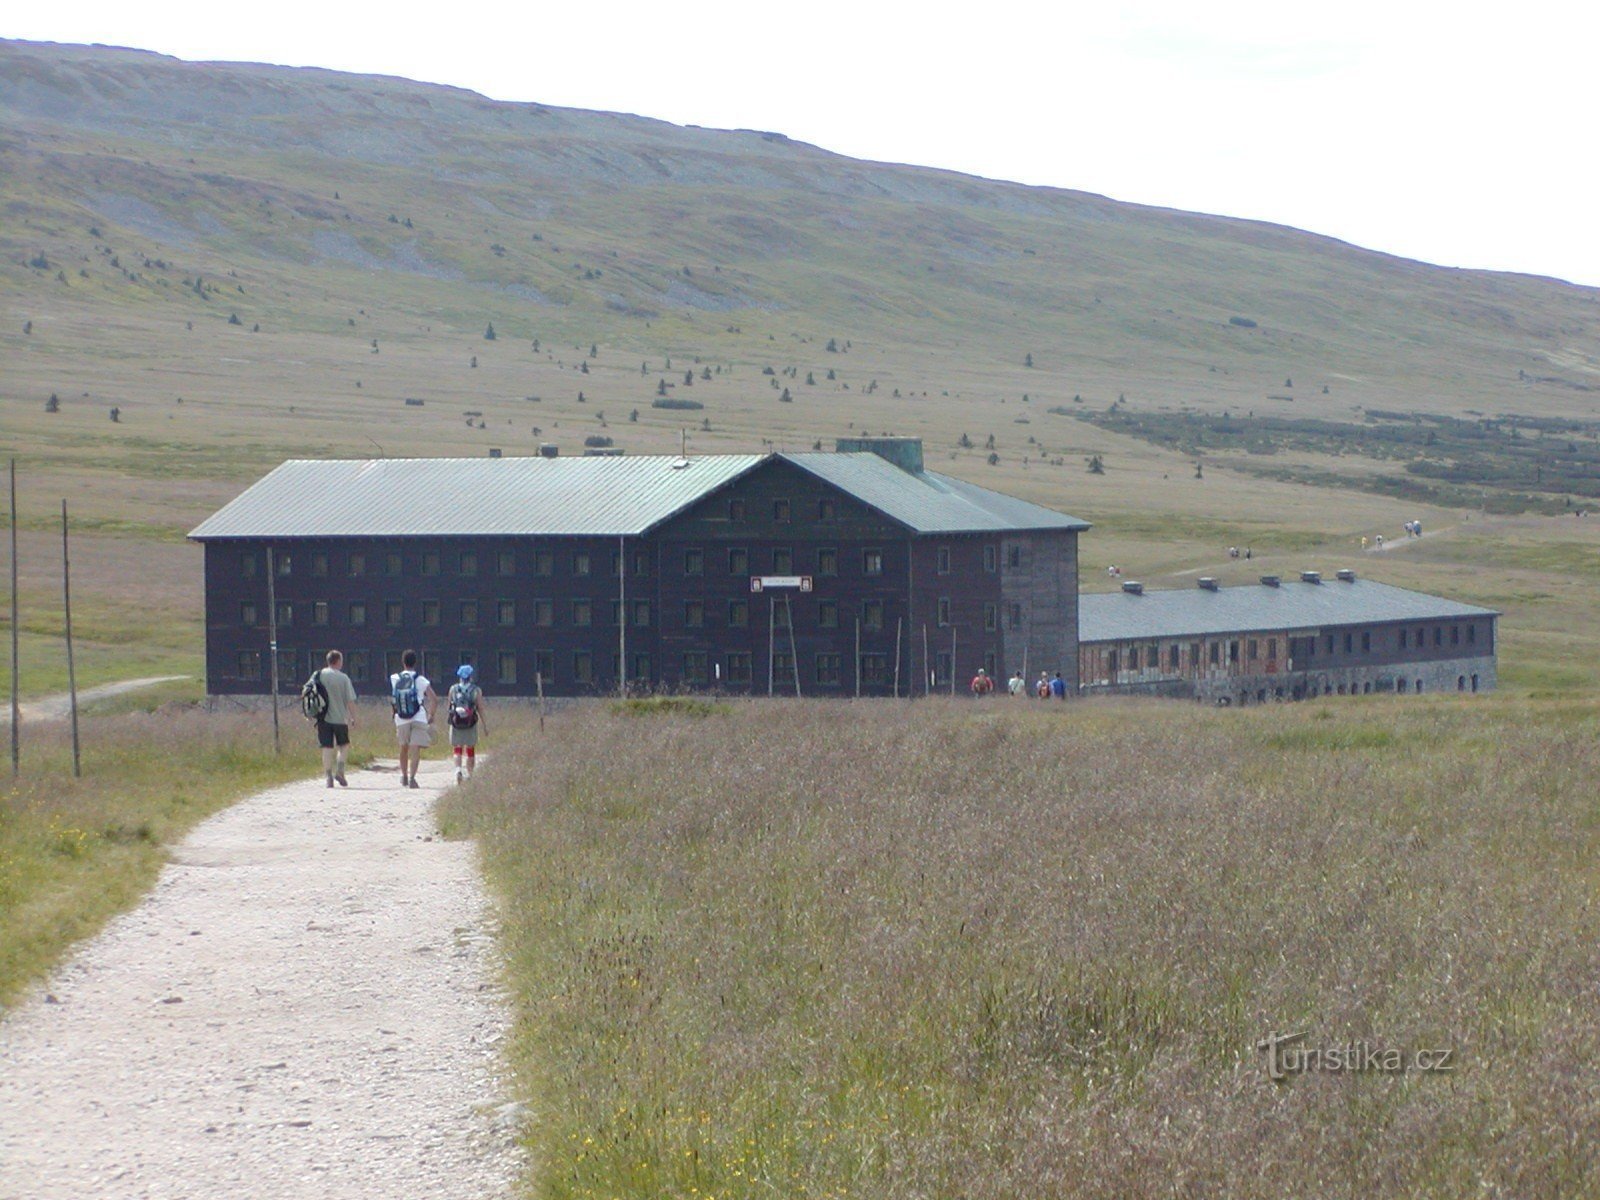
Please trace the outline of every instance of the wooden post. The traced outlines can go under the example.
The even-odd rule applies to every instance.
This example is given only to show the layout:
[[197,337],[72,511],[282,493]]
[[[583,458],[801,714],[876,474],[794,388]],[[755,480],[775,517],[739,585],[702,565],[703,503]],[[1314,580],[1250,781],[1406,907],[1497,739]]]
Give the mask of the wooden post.
[[924,669],[923,673],[925,698],[931,694],[933,675],[929,653],[928,632],[926,622],[923,627]]
[[775,596],[769,594],[769,630],[768,693],[769,697],[774,695],[775,653]]
[[956,695],[956,679],[957,675],[956,664],[956,646],[957,642],[956,633],[956,627],[952,624],[951,633],[950,694],[952,698]]
[[894,678],[894,698],[898,700],[901,665],[901,655],[903,618],[897,618]]
[[625,577],[626,573],[625,550],[625,540],[619,535],[619,560],[618,564],[619,590],[619,696],[626,698],[627,693],[628,667],[626,659],[626,635],[627,621]]
[[791,662],[794,679],[796,698],[801,696],[801,684],[798,663],[798,655],[793,625],[792,602],[790,597],[786,593],[785,597],[786,619],[788,626],[791,649]]
[[70,565],[68,545],[68,516],[67,501],[62,499],[62,537],[64,624],[68,670],[69,692],[74,777],[81,777],[81,763],[78,712],[75,676],[70,597]]
[[536,691],[538,699],[539,713],[539,728],[542,734],[545,727],[545,702],[542,684],[542,672],[536,672]]
[[10,694],[11,716],[11,769],[14,777],[20,772],[19,615],[18,584],[18,524],[16,500],[16,466],[14,456],[10,461],[10,548],[11,552],[10,571],[11,595],[11,683]]
[[281,753],[278,705],[279,680],[277,622],[275,595],[275,552],[273,546],[267,546],[266,557],[269,618],[269,677],[270,681],[274,754]]
[[859,616],[855,621],[855,697],[859,699],[861,694],[861,629]]

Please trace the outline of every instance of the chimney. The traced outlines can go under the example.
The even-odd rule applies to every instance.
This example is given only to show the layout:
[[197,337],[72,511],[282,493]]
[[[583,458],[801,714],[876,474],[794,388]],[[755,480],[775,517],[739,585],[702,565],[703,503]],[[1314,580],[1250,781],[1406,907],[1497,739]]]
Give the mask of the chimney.
[[1264,575],[1259,578],[1262,585],[1275,588],[1279,587],[1281,581],[1279,575]]
[[1219,590],[1219,584],[1217,579],[1213,577],[1203,576],[1197,580],[1197,586],[1202,589],[1215,592]]
[[1356,572],[1352,569],[1347,568],[1336,571],[1337,578],[1341,581],[1348,583],[1354,583],[1357,577]]
[[1144,588],[1142,582],[1136,581],[1124,581],[1121,586],[1124,593],[1135,595],[1142,595]]
[[1314,584],[1320,584],[1321,577],[1319,572],[1312,570],[1306,570],[1301,572],[1300,578],[1302,582]]
[[836,453],[873,453],[909,473],[918,475],[924,471],[924,463],[922,442],[921,438],[897,437],[836,438]]

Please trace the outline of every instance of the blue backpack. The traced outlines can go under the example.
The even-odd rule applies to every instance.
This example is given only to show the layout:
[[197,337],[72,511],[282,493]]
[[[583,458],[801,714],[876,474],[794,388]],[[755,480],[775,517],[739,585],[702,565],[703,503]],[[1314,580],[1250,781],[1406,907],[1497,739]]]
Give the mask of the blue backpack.
[[416,684],[417,676],[415,672],[407,670],[398,674],[393,685],[391,699],[392,707],[396,715],[405,719],[415,717],[421,708],[421,701]]

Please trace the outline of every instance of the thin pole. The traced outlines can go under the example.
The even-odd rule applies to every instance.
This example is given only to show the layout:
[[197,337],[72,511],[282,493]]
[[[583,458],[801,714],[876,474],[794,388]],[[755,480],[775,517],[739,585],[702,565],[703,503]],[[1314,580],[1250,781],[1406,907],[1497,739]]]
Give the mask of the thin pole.
[[932,678],[932,671],[930,665],[928,634],[927,626],[924,622],[923,631],[924,669],[923,673],[924,681],[924,694],[925,698],[931,694]]
[[18,529],[16,495],[16,464],[14,456],[10,461],[10,514],[11,652],[11,768],[14,778],[20,771],[19,621],[18,578]]
[[626,585],[625,539],[619,536],[618,565],[619,587],[619,695],[625,697],[627,693],[626,631],[627,625],[626,598]]
[[855,622],[855,697],[860,699],[861,691],[861,629],[859,616]]
[[68,516],[67,501],[62,499],[63,599],[64,603],[65,635],[69,681],[69,698],[73,755],[73,777],[81,777],[81,763],[77,695],[76,691],[70,599],[70,565],[68,543]]
[[1024,652],[1024,657],[1021,675],[1023,680],[1024,688],[1032,687],[1030,681],[1031,677],[1028,670],[1028,648],[1025,643]]
[[897,618],[894,678],[894,698],[898,700],[901,668],[901,654],[903,618]]
[[774,693],[775,655],[775,596],[769,593],[769,655],[768,668],[769,684],[768,693],[770,698]]
[[539,726],[541,733],[545,730],[545,702],[542,684],[542,672],[536,672],[536,690],[538,698],[539,712]]
[[267,546],[266,556],[269,621],[269,651],[270,655],[269,672],[271,696],[274,754],[280,753],[280,736],[278,706],[279,674],[278,655],[278,637],[275,592],[275,554],[273,546]]
[[952,624],[951,631],[951,649],[950,694],[953,698],[956,693],[956,678],[957,674],[956,667],[956,628]]
[[798,656],[793,624],[792,603],[791,599],[786,593],[785,597],[786,621],[788,626],[791,649],[791,660],[796,694],[797,698],[801,696],[801,688],[800,675],[798,667]]

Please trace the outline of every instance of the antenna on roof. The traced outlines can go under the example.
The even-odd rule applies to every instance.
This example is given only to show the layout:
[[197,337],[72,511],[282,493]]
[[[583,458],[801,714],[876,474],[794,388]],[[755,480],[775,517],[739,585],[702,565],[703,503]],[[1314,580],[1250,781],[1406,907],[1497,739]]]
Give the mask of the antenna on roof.
[[680,429],[680,457],[687,459],[687,428],[685,427]]
[[386,453],[381,445],[369,436],[366,438],[378,451],[378,457],[381,459],[386,457]]

